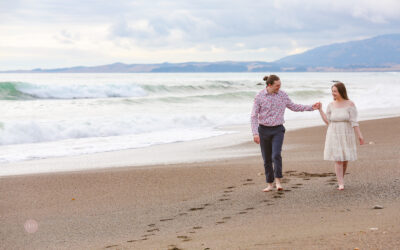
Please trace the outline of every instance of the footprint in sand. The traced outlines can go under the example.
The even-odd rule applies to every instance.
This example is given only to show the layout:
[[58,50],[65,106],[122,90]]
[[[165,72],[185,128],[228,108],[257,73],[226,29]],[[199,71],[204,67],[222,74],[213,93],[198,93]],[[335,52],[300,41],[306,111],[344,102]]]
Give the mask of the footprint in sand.
[[129,240],[126,242],[130,243],[138,241],[139,240]]
[[252,179],[246,179],[246,181],[249,181],[247,182],[254,180]]
[[200,226],[197,226],[193,227],[193,229],[202,229],[202,227]]
[[155,235],[154,233],[150,234],[146,234],[141,236],[143,238],[147,238],[147,237]]
[[187,215],[187,213],[179,213],[180,216]]
[[225,190],[224,193],[230,193],[234,191],[231,190]]
[[160,221],[164,222],[165,221],[170,221],[174,219],[171,218],[167,218],[169,219],[161,219]]
[[110,246],[106,246],[105,248],[118,247],[120,245],[108,245]]
[[234,186],[230,186],[225,189],[232,189],[236,187]]
[[156,226],[154,225],[156,224],[150,224],[147,226],[152,227]]
[[175,245],[169,245],[168,248],[168,250],[183,250],[179,248]]
[[291,190],[289,189],[285,189],[282,191],[287,192],[291,192]]
[[254,185],[256,183],[252,183],[248,182],[250,183],[245,183],[242,185]]
[[223,221],[217,221],[216,224],[222,224],[226,222]]
[[242,211],[237,214],[246,214],[248,212]]
[[252,207],[248,207],[250,208],[246,208],[245,210],[253,210],[255,208]]
[[326,181],[327,185],[335,185],[337,183],[335,178],[332,178]]
[[224,220],[231,219],[231,217],[223,217],[222,219]]
[[147,232],[151,232],[160,231],[158,228],[154,228],[154,229],[147,230]]
[[221,201],[226,201],[231,199],[228,199],[224,198],[226,199],[222,198],[218,200]]
[[305,179],[311,179],[308,177],[323,177],[334,176],[335,174],[330,172],[328,173],[310,173],[306,172],[296,173],[293,171],[288,171],[284,173],[286,173],[290,175],[291,176],[301,177]]
[[188,241],[192,240],[190,237],[186,236],[177,236],[177,238],[181,239],[183,241]]
[[198,207],[196,208],[192,208],[188,209],[191,211],[202,210],[205,208],[203,207]]

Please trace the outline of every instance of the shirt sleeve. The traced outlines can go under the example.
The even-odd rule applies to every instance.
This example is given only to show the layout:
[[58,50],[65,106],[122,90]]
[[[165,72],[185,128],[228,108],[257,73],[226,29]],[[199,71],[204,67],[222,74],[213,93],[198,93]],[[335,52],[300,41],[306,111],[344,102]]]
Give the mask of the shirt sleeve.
[[313,111],[312,105],[305,105],[297,104],[293,103],[287,94],[285,92],[286,106],[286,107],[293,111],[297,112],[308,111]]
[[259,121],[258,117],[260,110],[261,105],[260,107],[259,95],[256,95],[253,106],[251,116],[251,126],[253,135],[258,135],[258,131]]
[[351,119],[349,119],[352,126],[352,127],[356,127],[359,126],[358,119],[358,112],[356,106],[352,106],[349,108],[350,118]]

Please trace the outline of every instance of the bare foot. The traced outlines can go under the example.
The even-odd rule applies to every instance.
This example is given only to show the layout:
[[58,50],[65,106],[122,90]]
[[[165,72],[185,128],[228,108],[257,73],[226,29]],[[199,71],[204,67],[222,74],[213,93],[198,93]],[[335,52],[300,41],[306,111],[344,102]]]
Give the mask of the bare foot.
[[277,178],[275,179],[276,189],[279,191],[283,190],[281,183],[281,179],[279,178]]
[[340,186],[336,189],[339,190],[344,190],[344,185],[338,185]]
[[266,186],[268,187],[262,190],[264,192],[268,192],[272,190],[274,188],[271,186]]

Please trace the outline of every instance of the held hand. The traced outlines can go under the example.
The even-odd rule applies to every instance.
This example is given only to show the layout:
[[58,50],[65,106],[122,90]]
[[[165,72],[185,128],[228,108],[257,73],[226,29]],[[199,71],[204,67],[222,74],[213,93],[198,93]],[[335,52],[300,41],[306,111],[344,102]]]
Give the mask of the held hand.
[[255,135],[253,139],[256,144],[259,144],[260,142],[260,140],[259,135]]
[[312,105],[313,110],[316,110],[320,108],[320,103],[318,102]]

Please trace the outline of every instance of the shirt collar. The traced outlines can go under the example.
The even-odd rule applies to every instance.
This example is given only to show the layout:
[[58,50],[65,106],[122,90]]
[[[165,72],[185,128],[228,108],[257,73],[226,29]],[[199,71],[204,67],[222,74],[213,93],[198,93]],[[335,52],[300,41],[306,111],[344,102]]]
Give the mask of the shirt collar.
[[267,96],[271,96],[279,94],[280,90],[279,89],[278,93],[268,93],[267,89],[265,87],[264,92],[265,90],[265,95]]

